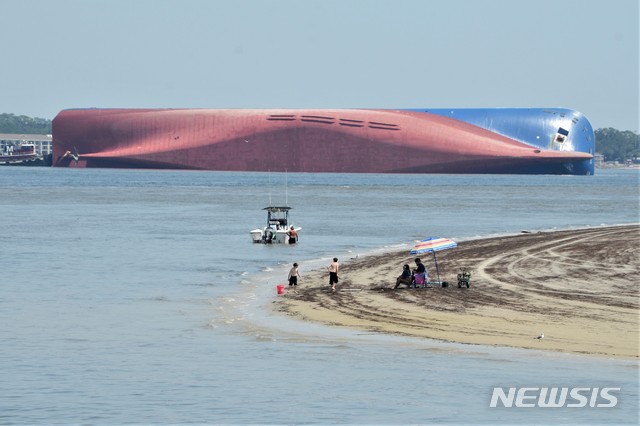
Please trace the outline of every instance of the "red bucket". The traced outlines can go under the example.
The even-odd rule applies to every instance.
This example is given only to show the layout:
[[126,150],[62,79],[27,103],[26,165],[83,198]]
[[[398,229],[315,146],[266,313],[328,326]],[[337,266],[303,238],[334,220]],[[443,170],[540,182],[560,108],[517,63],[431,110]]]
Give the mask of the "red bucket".
[[285,286],[284,284],[280,284],[276,286],[277,294],[280,295],[285,293]]

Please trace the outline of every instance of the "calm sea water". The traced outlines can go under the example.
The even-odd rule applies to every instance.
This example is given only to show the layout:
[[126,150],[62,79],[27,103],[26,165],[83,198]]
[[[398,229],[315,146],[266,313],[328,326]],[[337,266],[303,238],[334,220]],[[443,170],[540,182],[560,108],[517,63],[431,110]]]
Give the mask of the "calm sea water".
[[[605,169],[590,177],[562,176],[495,176],[304,174],[26,168],[0,167],[0,358],[0,424],[318,423],[385,424],[428,423],[472,424],[517,423],[636,424],[638,420],[638,369],[637,362],[479,346],[461,345],[374,334],[310,324],[269,314],[270,305],[277,302],[275,284],[284,282],[289,265],[297,260],[303,274],[336,256],[343,260],[385,250],[412,247],[414,240],[436,235],[462,239],[532,230],[560,229],[638,222],[638,171]],[[616,408],[488,408],[494,386],[621,387]],[[263,226],[266,218],[262,209],[271,203],[292,205],[292,220],[303,229],[297,246],[263,246],[250,243],[249,230]]]

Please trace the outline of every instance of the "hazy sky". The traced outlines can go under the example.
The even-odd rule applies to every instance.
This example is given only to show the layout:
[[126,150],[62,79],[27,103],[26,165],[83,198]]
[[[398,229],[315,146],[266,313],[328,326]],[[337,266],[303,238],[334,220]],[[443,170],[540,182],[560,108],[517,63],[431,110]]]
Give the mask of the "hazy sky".
[[0,0],[1,63],[0,68],[0,112],[52,119],[61,109],[93,107],[212,108],[359,108],[568,107],[585,113],[595,128],[612,127],[622,130],[639,131],[639,0],[238,0]]

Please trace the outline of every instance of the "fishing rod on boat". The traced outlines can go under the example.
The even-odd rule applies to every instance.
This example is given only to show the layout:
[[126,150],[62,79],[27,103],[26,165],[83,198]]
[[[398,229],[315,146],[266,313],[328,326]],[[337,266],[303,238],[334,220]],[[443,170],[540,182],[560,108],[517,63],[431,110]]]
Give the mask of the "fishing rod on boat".
[[268,179],[269,197],[269,206],[272,206],[271,191],[271,185],[270,172],[270,168],[268,171]]

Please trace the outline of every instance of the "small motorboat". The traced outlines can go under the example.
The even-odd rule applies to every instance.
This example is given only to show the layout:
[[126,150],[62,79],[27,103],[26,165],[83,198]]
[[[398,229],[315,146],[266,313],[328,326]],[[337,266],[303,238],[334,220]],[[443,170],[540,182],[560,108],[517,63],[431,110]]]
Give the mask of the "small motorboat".
[[267,225],[263,228],[250,231],[252,241],[255,243],[274,244],[289,244],[289,233],[292,226],[296,233],[300,233],[301,227],[296,227],[289,223],[289,211],[293,208],[289,207],[266,207],[262,210],[267,210]]

